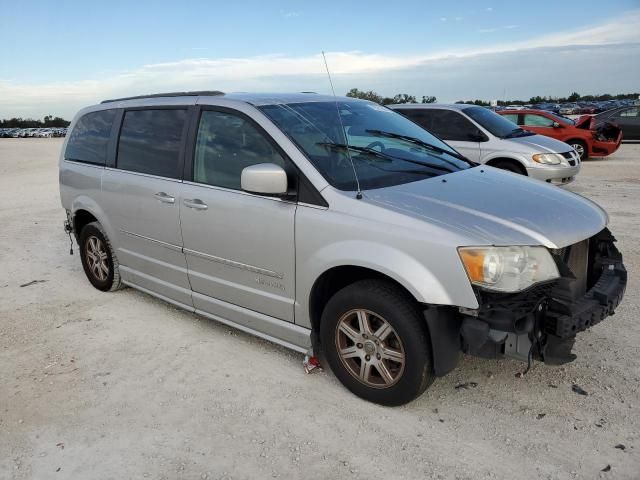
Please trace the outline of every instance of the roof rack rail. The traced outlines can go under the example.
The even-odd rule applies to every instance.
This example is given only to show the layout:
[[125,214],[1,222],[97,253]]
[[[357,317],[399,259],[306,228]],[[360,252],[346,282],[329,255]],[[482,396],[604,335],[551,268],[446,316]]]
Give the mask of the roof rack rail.
[[211,96],[224,95],[224,92],[213,90],[215,91],[196,91],[174,92],[152,94],[119,98],[103,100],[101,104],[120,101],[151,98],[166,97],[195,96]]

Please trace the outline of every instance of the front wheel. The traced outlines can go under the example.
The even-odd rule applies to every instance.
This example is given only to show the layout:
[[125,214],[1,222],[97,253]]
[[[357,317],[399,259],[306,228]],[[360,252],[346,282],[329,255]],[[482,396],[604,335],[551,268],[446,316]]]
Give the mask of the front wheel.
[[430,344],[424,319],[411,298],[398,287],[389,282],[374,279],[359,281],[340,290],[330,299],[324,310],[321,321],[320,338],[328,362],[336,377],[353,393],[366,400],[384,405],[395,406],[407,403],[420,396],[433,381]]
[[568,142],[571,147],[577,152],[580,157],[581,162],[588,159],[588,148],[585,142],[584,142],[580,140],[572,140]]

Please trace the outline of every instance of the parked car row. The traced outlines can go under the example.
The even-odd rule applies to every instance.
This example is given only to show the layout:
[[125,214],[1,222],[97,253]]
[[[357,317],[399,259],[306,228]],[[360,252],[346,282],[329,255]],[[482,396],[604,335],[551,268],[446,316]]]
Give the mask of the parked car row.
[[68,129],[64,127],[44,127],[42,128],[0,128],[0,138],[22,138],[29,137],[42,138],[61,137],[65,137]]
[[625,99],[623,100],[591,101],[587,102],[583,101],[567,103],[544,103],[517,105],[499,106],[495,107],[495,111],[510,110],[520,110],[529,109],[542,110],[552,112],[556,114],[566,115],[595,114],[607,111],[616,108],[634,106],[635,99]]

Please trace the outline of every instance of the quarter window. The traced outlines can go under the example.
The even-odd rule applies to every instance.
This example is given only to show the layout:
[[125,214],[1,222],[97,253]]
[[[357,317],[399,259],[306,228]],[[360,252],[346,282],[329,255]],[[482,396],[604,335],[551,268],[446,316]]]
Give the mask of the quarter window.
[[545,127],[552,127],[554,123],[554,120],[541,115],[529,114],[524,114],[524,126]]
[[226,112],[206,110],[202,112],[197,135],[193,171],[193,180],[197,182],[237,190],[241,190],[241,173],[243,169],[249,166],[262,163],[273,163],[285,168],[285,161],[282,156],[256,127],[240,116]]
[[125,112],[118,145],[117,167],[121,169],[171,178],[180,178],[180,152],[187,111],[182,109],[150,109],[148,110],[133,110]]
[[116,114],[116,110],[104,110],[86,114],[77,121],[69,137],[65,153],[65,159],[104,166],[106,162],[108,144],[110,137],[113,122]]

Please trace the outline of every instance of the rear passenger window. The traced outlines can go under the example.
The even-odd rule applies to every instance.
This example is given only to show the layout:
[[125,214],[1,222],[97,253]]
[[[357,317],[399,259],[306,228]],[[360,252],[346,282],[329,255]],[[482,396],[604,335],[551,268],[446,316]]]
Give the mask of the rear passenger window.
[[263,163],[273,163],[285,168],[285,160],[261,132],[248,121],[237,115],[230,113],[206,110],[202,112],[197,136],[193,169],[193,178],[195,182],[239,190],[241,189],[241,173],[244,168],[253,165]]
[[113,122],[116,114],[116,110],[104,110],[86,114],[78,120],[70,134],[65,153],[65,159],[104,166],[106,164],[107,148],[110,137]]
[[449,110],[441,110],[433,109],[431,124],[431,131],[444,140],[459,141],[470,141],[468,136],[477,133],[478,129],[468,120],[461,114],[457,112]]
[[137,172],[172,178],[181,178],[179,158],[187,111],[182,109],[150,109],[148,110],[131,110],[125,112],[118,145],[117,168]]

